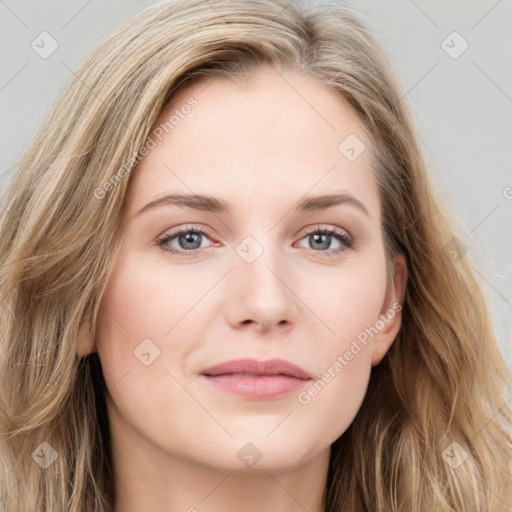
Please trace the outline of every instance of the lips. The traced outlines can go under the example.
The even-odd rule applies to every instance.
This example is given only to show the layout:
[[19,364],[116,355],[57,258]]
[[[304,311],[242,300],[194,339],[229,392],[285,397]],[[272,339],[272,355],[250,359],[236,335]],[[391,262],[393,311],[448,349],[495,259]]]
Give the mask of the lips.
[[311,379],[310,375],[302,368],[288,361],[281,359],[275,359],[264,361],[259,361],[252,359],[239,359],[225,362],[205,369],[201,372],[201,377],[216,388],[228,393],[237,395],[246,399],[259,400],[267,400],[291,394],[303,388]]
[[238,359],[225,362],[203,370],[201,374],[208,376],[230,375],[245,376],[258,376],[283,375],[303,380],[311,379],[310,375],[300,367],[288,361],[281,359],[274,359],[261,362],[253,359]]

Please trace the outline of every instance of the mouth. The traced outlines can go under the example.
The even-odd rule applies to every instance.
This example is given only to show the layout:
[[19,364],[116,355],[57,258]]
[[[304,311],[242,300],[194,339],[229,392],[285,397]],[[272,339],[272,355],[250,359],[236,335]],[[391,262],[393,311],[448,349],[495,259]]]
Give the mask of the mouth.
[[264,361],[259,361],[252,359],[238,359],[219,364],[201,371],[201,376],[217,389],[249,399],[266,400],[290,394],[299,390],[312,380],[311,376],[302,368],[288,361],[281,359],[275,359]]

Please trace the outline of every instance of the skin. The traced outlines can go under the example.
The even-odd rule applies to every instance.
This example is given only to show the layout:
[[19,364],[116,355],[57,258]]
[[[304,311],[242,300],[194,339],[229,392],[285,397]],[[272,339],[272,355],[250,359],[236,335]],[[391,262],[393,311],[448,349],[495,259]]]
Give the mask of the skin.
[[[199,102],[143,159],[132,173],[123,220],[123,242],[104,296],[95,341],[79,340],[77,353],[98,352],[108,389],[107,404],[111,428],[117,492],[116,512],[149,511],[323,511],[324,493],[331,444],[346,430],[356,416],[365,395],[372,365],[378,364],[398,334],[402,317],[399,311],[308,404],[299,403],[297,392],[269,400],[252,400],[220,391],[198,376],[203,368],[242,356],[263,360],[280,357],[301,366],[317,381],[350,346],[354,338],[402,300],[407,274],[403,257],[397,256],[394,282],[387,288],[378,191],[372,168],[370,143],[358,118],[335,92],[309,77],[262,67],[254,83],[239,85],[218,79],[199,82],[175,95],[155,125],[162,123],[192,96]],[[137,215],[138,210],[157,197],[170,193],[213,195],[230,203],[233,212],[217,214],[174,205],[159,206]],[[214,236],[199,235],[195,257],[168,253],[154,241],[174,227],[207,228]],[[319,211],[296,213],[291,210],[302,197],[340,192],[348,192],[365,205],[369,215],[347,203]],[[357,247],[350,250],[334,237],[327,238],[327,249],[321,249],[304,230],[317,225],[342,229],[356,239]],[[337,149],[341,141],[352,132],[368,148],[352,163]],[[254,262],[248,264],[235,249],[247,237],[253,237],[264,250]],[[144,339],[150,339],[161,353],[151,364],[145,367],[133,353]],[[242,464],[236,453],[250,441],[263,456],[252,468]],[[166,245],[183,252],[192,251],[177,236]]]

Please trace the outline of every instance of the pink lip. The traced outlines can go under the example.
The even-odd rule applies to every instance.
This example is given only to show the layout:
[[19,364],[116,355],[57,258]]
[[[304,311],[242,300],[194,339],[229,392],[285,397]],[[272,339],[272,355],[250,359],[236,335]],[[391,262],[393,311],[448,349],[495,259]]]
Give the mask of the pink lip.
[[298,366],[283,359],[275,359],[264,361],[258,361],[254,359],[238,359],[219,364],[202,370],[201,374],[213,385],[221,390],[252,399],[269,399],[291,393],[303,387],[311,378],[307,372]]

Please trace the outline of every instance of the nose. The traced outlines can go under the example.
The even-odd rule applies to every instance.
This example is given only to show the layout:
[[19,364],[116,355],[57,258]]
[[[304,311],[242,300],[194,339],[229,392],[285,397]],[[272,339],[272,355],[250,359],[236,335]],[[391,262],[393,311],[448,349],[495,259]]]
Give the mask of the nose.
[[283,260],[282,256],[275,251],[264,248],[262,253],[252,262],[234,253],[234,267],[228,276],[228,300],[226,314],[228,323],[235,328],[252,328],[261,334],[275,329],[281,332],[288,331],[296,325],[299,315],[298,305],[300,301],[293,290],[294,286],[293,279]]

